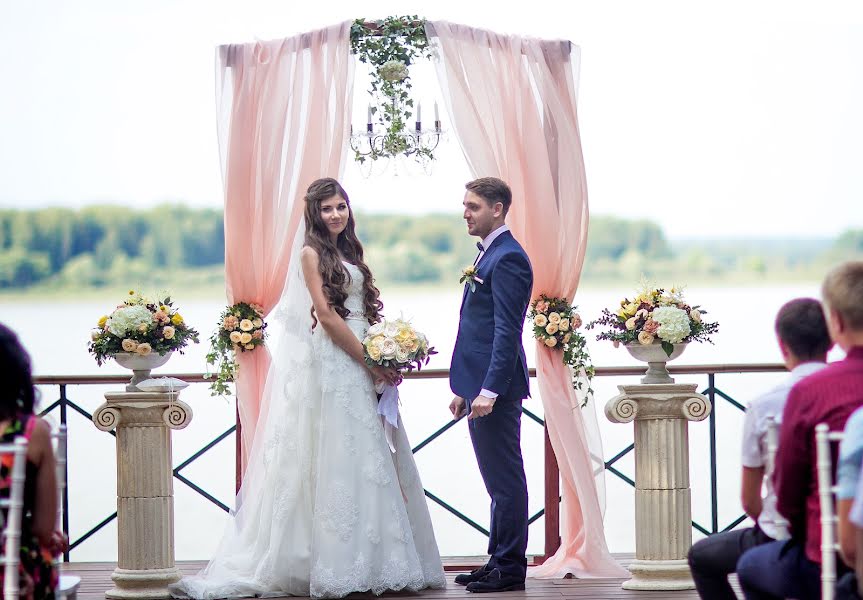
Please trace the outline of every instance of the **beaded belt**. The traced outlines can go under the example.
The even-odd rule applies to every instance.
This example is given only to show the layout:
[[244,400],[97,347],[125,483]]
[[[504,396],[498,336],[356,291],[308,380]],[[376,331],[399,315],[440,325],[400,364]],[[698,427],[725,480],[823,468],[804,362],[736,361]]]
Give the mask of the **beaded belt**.
[[363,312],[354,311],[350,311],[346,317],[345,316],[345,320],[366,320],[365,316]]

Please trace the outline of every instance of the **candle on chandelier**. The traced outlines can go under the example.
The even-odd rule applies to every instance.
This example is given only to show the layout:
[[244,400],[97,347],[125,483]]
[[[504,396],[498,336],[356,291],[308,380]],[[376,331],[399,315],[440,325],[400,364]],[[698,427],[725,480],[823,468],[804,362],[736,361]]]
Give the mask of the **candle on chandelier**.
[[440,132],[441,127],[439,113],[438,104],[436,100],[435,99],[434,106],[434,121],[435,129]]
[[373,131],[372,118],[372,111],[371,106],[369,103],[367,106],[367,129],[368,133]]
[[421,131],[421,103],[419,102],[417,103],[416,122],[416,131]]

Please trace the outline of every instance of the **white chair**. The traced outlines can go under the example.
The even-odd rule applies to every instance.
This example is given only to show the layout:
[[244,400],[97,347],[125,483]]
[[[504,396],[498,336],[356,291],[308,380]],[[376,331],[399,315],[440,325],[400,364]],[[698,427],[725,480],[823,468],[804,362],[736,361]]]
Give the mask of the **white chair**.
[[[57,431],[52,433],[52,437],[56,442],[55,454],[56,464],[56,474],[58,493],[57,529],[61,531],[63,522],[63,498],[66,485],[67,441],[67,429],[65,425],[60,425]],[[81,581],[80,577],[73,575],[63,575],[62,571],[63,559],[59,557],[54,564],[60,579],[54,595],[59,599],[75,600]]]
[[835,496],[837,489],[834,479],[831,450],[831,442],[838,442],[842,440],[844,433],[837,431],[829,431],[828,424],[822,423],[817,425],[815,429],[816,445],[816,462],[821,524],[821,570],[822,600],[833,600],[835,594],[836,572],[836,554],[839,550],[837,527],[838,519],[835,508]]
[[0,499],[0,506],[5,512],[5,521],[0,511],[0,522],[5,540],[3,547],[3,555],[0,559],[4,568],[4,584],[3,595],[5,600],[18,600],[20,587],[19,575],[21,530],[22,523],[28,440],[22,437],[18,437],[13,444],[0,444],[0,455],[13,455],[13,464],[11,476],[11,486],[8,499]]

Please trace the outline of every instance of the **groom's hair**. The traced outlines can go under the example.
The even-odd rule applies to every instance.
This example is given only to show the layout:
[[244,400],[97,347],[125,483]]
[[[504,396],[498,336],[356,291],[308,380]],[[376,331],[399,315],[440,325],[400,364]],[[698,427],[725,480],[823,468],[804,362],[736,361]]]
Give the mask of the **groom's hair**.
[[500,179],[495,177],[482,177],[469,182],[465,186],[467,190],[484,199],[488,205],[492,207],[498,202],[502,204],[504,217],[507,213],[512,203],[512,192],[508,185]]

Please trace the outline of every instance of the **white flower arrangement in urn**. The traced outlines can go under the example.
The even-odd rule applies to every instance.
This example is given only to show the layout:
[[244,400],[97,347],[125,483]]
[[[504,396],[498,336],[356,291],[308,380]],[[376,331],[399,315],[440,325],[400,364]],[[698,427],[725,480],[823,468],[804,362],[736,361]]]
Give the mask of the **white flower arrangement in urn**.
[[587,330],[599,326],[606,328],[597,335],[597,340],[610,340],[617,346],[622,343],[628,346],[640,345],[645,346],[659,344],[667,356],[671,357],[676,345],[685,344],[692,341],[712,343],[709,336],[718,331],[718,323],[705,321],[703,315],[707,313],[698,305],[689,305],[683,296],[683,290],[680,286],[668,289],[651,287],[642,280],[641,288],[633,299],[624,298],[616,312],[604,308],[600,317],[586,325]]
[[149,298],[134,290],[130,290],[127,299],[116,307],[109,315],[102,316],[97,322],[98,327],[92,330],[88,349],[94,356],[100,366],[107,360],[123,354],[131,354],[139,356],[147,356],[153,353],[164,356],[175,351],[182,351],[189,342],[199,343],[199,335],[196,330],[188,326],[182,316],[173,305],[170,296],[165,295],[160,299]]

